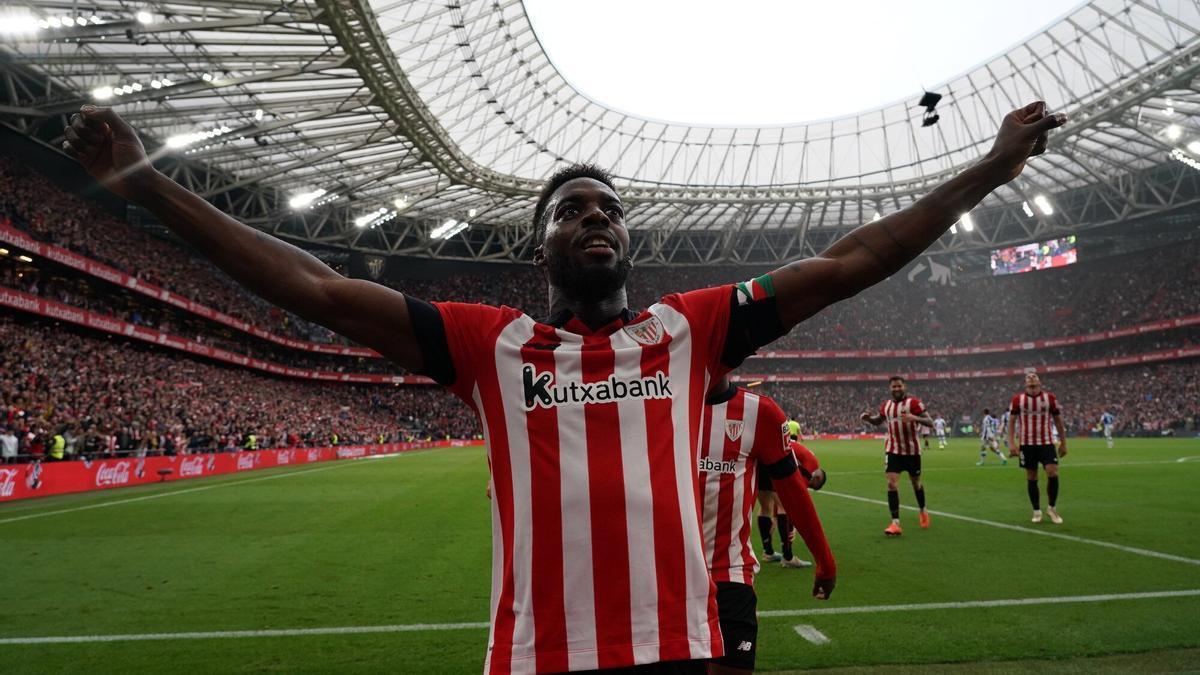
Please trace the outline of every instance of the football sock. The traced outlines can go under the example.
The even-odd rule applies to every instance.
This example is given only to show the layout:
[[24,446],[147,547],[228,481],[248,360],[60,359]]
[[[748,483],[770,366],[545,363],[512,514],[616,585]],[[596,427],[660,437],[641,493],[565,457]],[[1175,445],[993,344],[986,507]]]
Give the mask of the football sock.
[[899,494],[897,490],[889,490],[888,493],[887,499],[892,518],[895,522],[899,520],[899,504],[900,506]]
[[763,546],[763,550],[766,555],[773,555],[774,553],[771,534],[772,520],[771,516],[760,515],[758,518],[758,527]]
[[1033,510],[1040,510],[1040,497],[1038,483],[1039,482],[1035,479],[1027,481],[1027,488],[1029,497]]
[[1059,479],[1057,475],[1052,477],[1048,477],[1048,484],[1047,488],[1048,498],[1048,503],[1051,508],[1054,508],[1056,504],[1059,488]]
[[915,490],[915,493],[918,506],[922,510],[924,510],[926,506],[925,493],[923,486]]
[[792,537],[791,533],[792,527],[787,514],[780,514],[776,516],[776,521],[781,543],[781,552],[785,560],[791,560],[793,556],[792,545]]

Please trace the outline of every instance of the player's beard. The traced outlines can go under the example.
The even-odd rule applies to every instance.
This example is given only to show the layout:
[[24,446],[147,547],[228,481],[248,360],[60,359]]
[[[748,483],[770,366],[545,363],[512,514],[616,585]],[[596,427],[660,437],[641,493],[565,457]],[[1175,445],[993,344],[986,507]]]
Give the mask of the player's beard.
[[613,268],[602,265],[573,265],[567,256],[547,255],[546,264],[550,283],[572,299],[585,304],[592,304],[609,298],[623,289],[632,266],[632,259],[628,256],[621,258]]

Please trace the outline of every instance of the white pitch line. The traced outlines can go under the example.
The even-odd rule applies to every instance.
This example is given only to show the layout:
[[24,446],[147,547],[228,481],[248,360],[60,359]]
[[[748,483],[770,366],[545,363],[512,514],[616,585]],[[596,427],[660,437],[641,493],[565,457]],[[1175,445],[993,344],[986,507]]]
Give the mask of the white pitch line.
[[43,512],[3,519],[0,519],[0,524],[15,522],[48,516],[125,504],[171,496],[214,489],[248,483],[257,482],[327,470],[341,466],[341,464],[335,464],[330,466],[319,467],[238,481],[230,481],[178,490],[173,490],[131,498],[109,501],[64,509]]
[[1085,603],[1188,597],[1200,596],[1200,589],[1075,596],[1066,596],[949,602],[841,607],[783,610],[761,610],[756,613],[759,618],[849,614],[879,613],[913,611],[982,608]]
[[444,631],[486,629],[491,625],[487,622],[468,623],[416,624],[306,628],[165,633],[36,637],[0,639],[0,645],[51,644],[176,640],[221,639],[356,634]]
[[803,638],[813,644],[818,645],[825,645],[830,643],[830,639],[818,629],[811,625],[807,624],[800,624],[793,627],[795,632]]
[[[101,635],[86,635],[0,638],[0,645],[57,644],[82,643],[246,638],[418,632],[435,632],[488,629],[489,622],[466,622],[462,623],[433,623],[278,629]],[[759,611],[757,616],[761,618],[840,614],[856,614],[948,609],[980,608],[1156,599],[1200,596],[1200,589],[1077,596],[1069,596],[890,605],[882,605]]]
[[[1179,463],[1196,459],[1200,459],[1200,455],[1196,457],[1187,457],[1171,460],[1151,460],[1120,462],[1066,463],[1062,464],[1072,469],[1077,468],[1114,467],[1142,465],[1153,465]],[[967,471],[978,471],[984,468],[972,464],[971,466],[951,467],[925,467],[922,472]],[[882,469],[875,470],[836,471],[831,474],[832,476],[851,475],[877,475],[882,473]],[[1006,466],[989,463],[984,466]]]
[[153,494],[92,504],[87,505],[32,514],[10,518],[0,519],[0,524],[8,523],[48,516],[125,504],[166,497],[262,481],[323,471],[354,464],[350,461],[342,460],[330,465],[236,481],[230,481],[177,490],[171,490]]
[[[1128,553],[1200,566],[1200,560],[1182,556],[1071,535],[1046,530],[1033,528],[934,510],[928,510],[929,514],[951,519],[1015,531],[1118,550]],[[825,490],[822,490],[814,494],[833,496],[878,505],[888,505],[885,501]],[[920,511],[916,506],[906,505],[902,509]]]
[[[10,518],[0,519],[0,524],[20,521],[42,517],[143,501],[153,499],[269,480],[329,470],[336,468],[355,465],[359,461],[381,456],[362,458],[351,458],[333,461],[329,465],[236,481],[230,481],[177,490],[171,490],[158,493],[125,499],[109,501],[64,509],[48,511]],[[385,455],[381,457],[405,457],[415,455],[426,454],[434,449],[423,449]],[[160,483],[150,485],[160,485]]]

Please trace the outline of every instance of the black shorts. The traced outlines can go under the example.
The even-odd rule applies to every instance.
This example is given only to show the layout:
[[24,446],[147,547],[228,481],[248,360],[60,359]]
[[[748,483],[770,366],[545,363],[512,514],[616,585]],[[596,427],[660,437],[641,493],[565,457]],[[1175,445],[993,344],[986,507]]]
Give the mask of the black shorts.
[[756,487],[759,492],[774,492],[773,484],[765,465],[759,464],[756,474]]
[[890,473],[897,473],[908,472],[911,476],[916,477],[921,475],[921,457],[919,454],[909,455],[904,455],[888,453],[886,456],[886,465],[885,472]]
[[717,601],[720,626],[724,642],[724,656],[713,660],[713,662],[731,668],[754,671],[757,641],[756,595],[752,586],[746,584],[727,582],[717,582]]
[[1021,445],[1019,449],[1019,463],[1022,468],[1036,468],[1039,462],[1044,465],[1058,464],[1058,458],[1056,448],[1053,444],[1041,444],[1037,445]]

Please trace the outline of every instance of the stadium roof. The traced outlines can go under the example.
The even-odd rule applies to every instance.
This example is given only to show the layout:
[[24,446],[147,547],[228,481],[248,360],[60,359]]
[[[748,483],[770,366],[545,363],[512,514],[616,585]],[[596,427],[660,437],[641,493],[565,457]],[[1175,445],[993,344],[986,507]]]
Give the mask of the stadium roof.
[[[0,55],[5,87],[0,115],[8,125],[55,144],[66,115],[90,100],[112,104],[159,145],[164,166],[178,179],[240,217],[283,236],[367,250],[479,259],[527,259],[532,196],[544,176],[566,161],[592,161],[617,173],[635,231],[635,254],[648,262],[775,261],[813,253],[846,229],[908,204],[985,153],[1002,112],[1039,97],[1073,116],[1046,156],[1033,162],[1020,180],[995,193],[973,215],[974,229],[946,236],[938,248],[953,251],[1031,239],[1172,208],[1200,199],[1200,143],[1200,92],[1200,3],[1181,0],[1094,0],[994,59],[931,90],[942,93],[939,124],[924,129],[912,100],[843,118],[797,125],[743,128],[665,123],[606,108],[573,89],[546,56],[519,1],[410,2],[357,0],[152,2],[34,0],[5,9]],[[450,220],[472,224],[447,240],[429,235]]]

